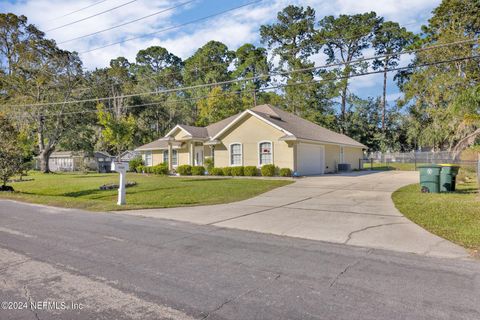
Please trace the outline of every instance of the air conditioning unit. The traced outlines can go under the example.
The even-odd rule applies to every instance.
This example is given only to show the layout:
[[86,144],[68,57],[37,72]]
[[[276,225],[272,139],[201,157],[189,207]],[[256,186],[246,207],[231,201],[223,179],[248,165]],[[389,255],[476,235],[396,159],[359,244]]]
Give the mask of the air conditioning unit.
[[340,163],[342,164],[338,164],[338,171],[341,172],[351,171],[351,165],[347,163]]

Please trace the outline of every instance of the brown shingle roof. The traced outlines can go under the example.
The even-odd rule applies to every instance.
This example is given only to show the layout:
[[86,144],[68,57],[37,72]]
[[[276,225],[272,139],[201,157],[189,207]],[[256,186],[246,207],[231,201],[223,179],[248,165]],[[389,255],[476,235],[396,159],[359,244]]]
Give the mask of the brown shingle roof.
[[182,125],[177,125],[182,128],[189,133],[195,138],[208,138],[208,132],[206,127],[199,127],[186,125],[180,124]]
[[210,138],[213,137],[224,128],[239,116],[242,113],[237,113],[239,114],[234,115],[215,123],[211,124],[210,125],[206,127],[208,134]]
[[313,123],[300,117],[270,105],[261,105],[251,109],[252,112],[268,121],[289,132],[294,135],[298,139],[303,139],[329,143],[338,144],[349,145],[357,147],[367,148],[366,146],[355,140],[343,134],[337,133]]
[[[142,151],[163,149],[167,149],[168,147],[168,141],[160,139],[159,139],[152,142],[139,147],[134,150],[137,151]],[[176,147],[182,146],[181,145],[182,143],[180,142],[172,142],[172,145]]]
[[[356,147],[367,148],[366,146],[343,134],[337,133],[313,123],[300,117],[273,106],[265,104],[250,109],[255,115],[271,123],[292,134],[292,138],[309,140],[327,143],[338,144]],[[184,125],[178,125],[183,129],[192,135],[193,138],[211,138],[215,136],[222,130],[240,116],[243,112],[204,127],[200,127]],[[168,148],[168,141],[160,139],[135,149],[140,150],[165,149]]]

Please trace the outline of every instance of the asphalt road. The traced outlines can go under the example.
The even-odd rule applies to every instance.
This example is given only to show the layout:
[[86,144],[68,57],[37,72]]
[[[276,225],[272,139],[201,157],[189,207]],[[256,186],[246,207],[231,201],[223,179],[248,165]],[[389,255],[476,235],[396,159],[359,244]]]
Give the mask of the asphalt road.
[[480,319],[480,261],[430,258],[417,255],[320,242],[157,219],[116,214],[89,213],[78,210],[55,209],[0,200],[0,301],[11,302],[0,309],[0,319],[270,319]]

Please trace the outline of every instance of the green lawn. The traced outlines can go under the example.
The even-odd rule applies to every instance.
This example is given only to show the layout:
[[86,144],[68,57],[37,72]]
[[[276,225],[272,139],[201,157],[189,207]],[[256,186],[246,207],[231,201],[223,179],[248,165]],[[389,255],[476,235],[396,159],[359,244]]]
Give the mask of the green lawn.
[[[415,164],[413,163],[398,163],[391,162],[387,163],[373,163],[373,168],[370,163],[364,163],[363,168],[368,170],[369,169],[375,170],[378,171],[399,170],[404,171],[415,171]],[[417,164],[417,166],[421,165],[422,164]]]
[[111,183],[118,183],[118,174],[68,174],[64,173],[48,174],[33,173],[25,179],[33,179],[33,181],[12,183],[15,193],[0,193],[0,197],[61,207],[78,208],[96,211],[187,206],[226,203],[246,199],[275,188],[293,183],[287,180],[231,179],[174,178],[161,176],[127,173],[127,180],[137,182],[136,186],[127,188],[127,205],[122,207],[116,206],[117,190],[100,191],[99,187],[104,184]]
[[410,185],[402,188],[393,193],[392,197],[396,207],[409,219],[431,232],[435,234],[472,250],[476,256],[480,248],[480,198],[477,192],[477,185],[474,179],[468,179],[467,183],[461,183],[457,185],[457,191],[453,193],[433,194],[421,193],[420,188],[418,184]]

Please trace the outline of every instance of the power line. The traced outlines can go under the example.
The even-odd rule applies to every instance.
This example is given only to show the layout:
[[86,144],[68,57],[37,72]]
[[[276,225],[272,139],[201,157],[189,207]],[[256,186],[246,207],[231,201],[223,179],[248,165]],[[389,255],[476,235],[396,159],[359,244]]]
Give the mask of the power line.
[[87,17],[68,23],[51,29],[46,30],[45,32],[48,32],[56,30],[81,22],[92,18],[103,14],[117,9],[125,6],[134,2],[139,1],[137,0],[132,0],[130,1],[115,7],[105,10]]
[[[198,70],[202,70],[212,67],[210,66],[223,65],[220,63],[213,63],[201,68],[196,69]],[[412,23],[404,24],[402,27],[409,25],[415,24],[418,22],[414,22]],[[391,28],[383,29],[384,32],[389,30],[392,29],[397,29],[394,27]],[[445,14],[445,16],[449,16],[453,14],[451,13],[447,14]],[[91,88],[86,87],[84,91],[91,89]],[[347,38],[349,37],[343,38],[345,39],[350,39],[354,37]],[[172,73],[175,74],[179,74],[182,72],[175,72],[177,73]],[[75,38],[75,39],[71,39],[72,41],[76,39],[78,38]],[[80,89],[74,89],[77,90],[82,90]],[[102,32],[104,31],[100,31],[98,32]],[[103,81],[105,82],[109,81],[107,80],[108,81]],[[91,33],[94,34],[96,33]],[[71,40],[66,40],[69,41]],[[393,55],[395,54],[390,54]],[[64,43],[63,41],[62,43]]]
[[229,84],[244,81],[248,81],[260,79],[270,76],[284,75],[321,69],[341,66],[344,65],[354,65],[360,62],[379,59],[395,55],[401,55],[414,53],[446,47],[454,45],[469,43],[478,41],[478,39],[469,39],[421,48],[394,53],[385,54],[358,59],[348,62],[342,62],[291,70],[265,74],[260,74],[254,77],[248,77],[240,79],[235,79],[218,82],[202,84],[191,86],[171,89],[167,89],[159,91],[149,91],[123,95],[106,97],[95,98],[57,102],[43,103],[25,104],[9,105],[12,107],[22,107],[45,106],[70,104],[84,102],[89,102],[102,101],[139,96],[174,92],[209,87],[226,85]]
[[257,0],[248,3],[225,10],[206,16],[180,24],[166,28],[162,29],[149,33],[129,38],[119,41],[115,42],[91,49],[84,51],[78,53],[83,54],[91,52],[109,47],[115,45],[142,38],[147,37],[168,31],[176,29],[192,24],[202,21],[210,19],[214,17],[222,15],[226,13],[234,11],[263,1],[264,0]]
[[117,25],[101,30],[91,33],[80,36],[63,41],[62,41],[57,44],[63,44],[78,40],[95,35],[108,31],[136,22],[149,18],[153,16],[173,10],[191,3],[196,1],[198,0],[190,0],[168,8],[158,11],[153,13],[133,20]]
[[71,15],[75,13],[79,12],[97,5],[107,1],[109,0],[101,0],[85,7],[79,9],[68,13],[58,17],[52,19],[46,22],[49,22],[57,20],[61,18],[63,18]]
[[[361,73],[349,76],[340,76],[333,78],[308,81],[265,87],[265,88],[245,90],[240,90],[229,92],[224,92],[217,94],[200,96],[200,97],[176,99],[170,100],[164,103],[168,103],[198,100],[210,97],[224,96],[237,94],[271,90],[302,85],[307,85],[316,83],[329,82],[353,78],[375,74],[380,74],[384,72],[384,70],[376,70],[378,71],[373,71]],[[400,71],[448,63],[480,58],[480,55],[471,55],[473,56],[468,56],[444,60],[431,62],[418,65],[393,68],[386,69],[386,72]],[[43,115],[48,117],[55,116],[60,116],[76,114],[95,113],[97,110],[83,110],[81,111]],[[152,102],[138,105],[125,106],[124,108],[130,109],[145,106],[150,106],[162,104],[161,102]]]

